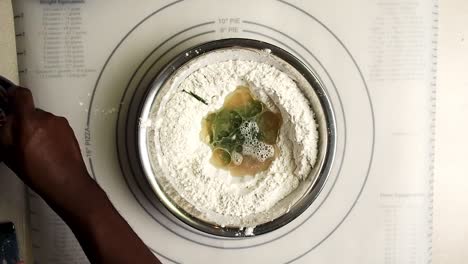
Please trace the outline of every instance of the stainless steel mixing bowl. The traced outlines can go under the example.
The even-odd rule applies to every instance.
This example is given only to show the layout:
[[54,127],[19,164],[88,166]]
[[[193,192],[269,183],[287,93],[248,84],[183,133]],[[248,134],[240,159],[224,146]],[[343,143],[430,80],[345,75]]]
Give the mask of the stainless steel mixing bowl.
[[[144,97],[139,114],[142,121],[148,119],[154,109],[160,107],[161,99],[170,89],[175,87],[179,84],[174,78],[183,70],[191,69],[185,76],[199,68],[204,67],[207,63],[202,63],[200,58],[205,58],[210,55],[213,62],[241,59],[246,60],[258,60],[271,64],[287,74],[296,82],[303,93],[310,100],[310,104],[314,112],[319,132],[318,155],[317,160],[308,178],[302,182],[296,191],[300,191],[302,195],[285,213],[270,221],[256,226],[253,233],[259,235],[275,230],[287,224],[304,212],[314,201],[320,193],[326,181],[333,162],[335,151],[335,122],[333,109],[325,89],[308,67],[296,57],[281,48],[265,42],[249,39],[223,39],[202,44],[191,48],[181,53],[168,63],[157,76]],[[148,182],[164,206],[174,215],[185,223],[199,230],[213,235],[236,238],[250,236],[252,232],[246,232],[245,228],[238,226],[221,226],[193,216],[177,205],[164,191],[156,175],[164,172],[159,170],[151,163],[148,137],[151,132],[150,128],[146,126],[138,126],[137,131],[138,150],[140,162]],[[224,58],[218,54],[225,54]]]

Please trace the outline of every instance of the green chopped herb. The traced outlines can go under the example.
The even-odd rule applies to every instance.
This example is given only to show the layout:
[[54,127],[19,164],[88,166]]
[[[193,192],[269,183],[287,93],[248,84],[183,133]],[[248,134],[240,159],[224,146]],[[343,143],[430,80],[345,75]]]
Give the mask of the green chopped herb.
[[199,101],[206,105],[208,105],[208,103],[201,97],[194,93],[190,91],[182,90],[184,92],[192,96]]

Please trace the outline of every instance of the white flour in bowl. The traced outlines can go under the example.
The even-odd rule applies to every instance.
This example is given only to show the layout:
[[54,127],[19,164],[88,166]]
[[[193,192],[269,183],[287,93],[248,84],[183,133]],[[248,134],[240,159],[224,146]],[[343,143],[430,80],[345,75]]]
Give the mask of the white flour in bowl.
[[[159,168],[163,173],[156,174],[166,194],[180,207],[191,214],[206,221],[224,226],[253,226],[270,221],[284,213],[288,208],[275,208],[279,201],[291,194],[309,174],[316,160],[318,139],[317,126],[309,102],[295,82],[289,76],[268,64],[251,61],[235,60],[212,64],[198,69],[182,81],[178,87],[165,95],[151,125],[150,156],[154,168]],[[236,177],[231,176],[228,171],[215,168],[210,162],[211,148],[200,139],[202,120],[210,112],[216,111],[222,106],[226,95],[235,90],[238,85],[248,86],[258,99],[265,103],[271,111],[280,111],[283,119],[278,142],[280,153],[268,170],[259,173],[254,176]],[[191,92],[203,98],[209,105],[204,104],[186,92]]]

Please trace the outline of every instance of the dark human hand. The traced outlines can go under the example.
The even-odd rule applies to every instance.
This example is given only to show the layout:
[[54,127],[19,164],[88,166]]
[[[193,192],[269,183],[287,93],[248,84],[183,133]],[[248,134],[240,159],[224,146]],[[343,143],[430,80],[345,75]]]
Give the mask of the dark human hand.
[[31,93],[28,89],[17,87],[9,92],[8,101],[12,114],[7,116],[6,121],[0,129],[0,156],[7,165],[31,188],[51,203],[73,202],[73,191],[92,183],[81,155],[79,146],[72,129],[65,118],[59,117],[35,107]]

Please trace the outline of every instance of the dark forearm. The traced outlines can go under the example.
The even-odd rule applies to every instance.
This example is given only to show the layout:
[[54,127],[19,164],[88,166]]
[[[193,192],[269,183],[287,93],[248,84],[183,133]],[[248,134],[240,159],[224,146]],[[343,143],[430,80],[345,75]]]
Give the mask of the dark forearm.
[[148,249],[114,208],[104,192],[88,175],[82,156],[78,142],[71,127],[66,119],[36,108],[31,92],[26,88],[17,87],[10,90],[6,96],[2,93],[2,99],[8,102],[9,113],[0,129],[0,157],[27,185],[38,193],[64,220],[70,227],[78,239],[90,261],[94,263],[159,263],[155,256]]
[[127,223],[119,214],[113,206],[102,189],[90,179],[89,182],[79,184],[70,191],[73,198],[58,203],[50,202],[51,205],[70,227],[76,236],[91,263],[160,263],[133,231]]

